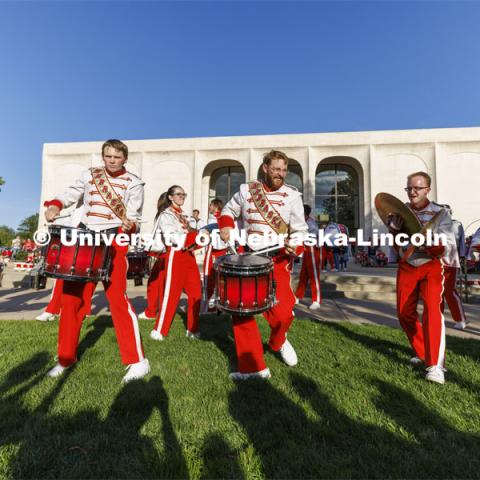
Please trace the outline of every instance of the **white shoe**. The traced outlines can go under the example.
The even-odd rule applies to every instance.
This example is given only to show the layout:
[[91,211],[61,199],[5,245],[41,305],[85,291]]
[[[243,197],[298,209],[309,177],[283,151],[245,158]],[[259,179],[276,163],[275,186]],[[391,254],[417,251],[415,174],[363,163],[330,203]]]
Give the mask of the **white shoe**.
[[284,344],[282,346],[279,351],[281,357],[284,362],[289,366],[295,366],[298,362],[298,358],[296,353],[293,347],[288,340],[285,340]]
[[233,372],[229,374],[230,379],[240,381],[254,379],[258,378],[261,379],[267,379],[271,378],[271,374],[269,368],[266,368],[262,370],[261,371],[249,373]]
[[335,268],[331,270],[333,271],[331,272],[338,272],[339,270]]
[[321,304],[319,302],[315,301],[309,306],[309,308],[310,310],[315,311],[320,309],[321,308]]
[[326,273],[327,271],[328,270],[324,269],[320,271],[323,273]]
[[164,340],[165,337],[158,332],[157,330],[152,330],[150,333],[150,338],[157,341],[161,341]]
[[186,337],[192,339],[199,339],[201,336],[200,332],[198,332],[194,333],[188,330],[186,332]]
[[436,383],[443,384],[445,383],[444,374],[444,370],[442,367],[435,365],[436,366],[431,366],[426,369],[427,373],[425,379]]
[[138,315],[138,319],[141,320],[155,320],[155,317],[151,318],[153,317],[147,317],[145,313],[145,311],[143,312]]
[[216,302],[214,297],[211,297],[208,302],[208,308],[210,309],[214,309],[216,306]]
[[127,383],[133,380],[140,379],[147,375],[150,371],[150,367],[148,359],[145,359],[141,361],[127,366],[125,370],[128,370],[127,374],[122,378],[122,383]]
[[46,311],[36,317],[36,320],[44,322],[48,321],[52,321],[55,320],[55,315],[47,312]]
[[295,304],[299,305],[297,304],[300,304],[300,299],[298,298],[296,298],[295,303]]
[[453,328],[459,330],[464,330],[469,322],[467,321],[462,321],[460,322],[455,322]]
[[411,358],[410,357],[409,363],[413,366],[419,366],[423,364],[424,362],[423,360],[416,356],[415,356]]
[[60,363],[57,363],[57,365],[47,372],[47,376],[53,378],[59,377],[61,375],[69,368],[70,368],[71,365],[66,367],[62,366]]

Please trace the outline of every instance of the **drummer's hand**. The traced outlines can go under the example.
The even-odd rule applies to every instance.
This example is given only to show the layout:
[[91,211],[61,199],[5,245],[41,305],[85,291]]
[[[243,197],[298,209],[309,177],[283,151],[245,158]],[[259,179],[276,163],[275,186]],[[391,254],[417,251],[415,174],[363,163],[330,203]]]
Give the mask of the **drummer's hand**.
[[403,219],[400,215],[396,214],[389,214],[387,218],[387,227],[390,233],[395,234],[399,233],[401,231],[403,224]]
[[284,248],[285,252],[289,255],[294,255],[296,251],[296,246],[290,244],[288,239],[286,239],[284,244]]
[[135,222],[127,218],[124,218],[122,222],[122,223],[121,227],[124,232],[129,233],[134,230],[136,225]]
[[233,228],[226,226],[228,227],[222,227],[224,228],[220,229],[220,237],[223,242],[228,243],[230,239],[230,233],[232,229]]
[[60,210],[57,206],[53,205],[51,205],[46,209],[45,213],[45,217],[48,222],[50,222],[54,221],[57,216],[59,215],[60,211]]

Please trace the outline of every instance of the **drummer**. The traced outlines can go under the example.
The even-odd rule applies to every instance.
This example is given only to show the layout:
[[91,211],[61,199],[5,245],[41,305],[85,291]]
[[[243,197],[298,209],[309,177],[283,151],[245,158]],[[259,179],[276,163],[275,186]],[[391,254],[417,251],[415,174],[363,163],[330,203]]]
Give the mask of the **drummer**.
[[[442,310],[444,278],[443,263],[458,267],[459,263],[452,228],[451,217],[442,206],[428,199],[431,182],[430,176],[424,172],[415,172],[408,176],[405,190],[410,201],[406,205],[416,216],[423,226],[439,212],[443,210],[442,219],[435,233],[445,233],[449,242],[445,245],[425,247],[412,249],[412,247],[397,249],[400,258],[397,277],[397,313],[401,325],[407,335],[415,354],[409,361],[414,365],[426,365],[426,380],[442,384],[444,383],[445,344],[445,324]],[[388,227],[393,234],[401,230],[404,220],[400,214],[391,215]],[[418,316],[417,307],[420,296],[423,300],[424,312],[421,324]]]
[[[98,231],[114,228],[117,232],[134,233],[137,229],[143,206],[144,184],[139,178],[124,168],[128,158],[128,148],[123,142],[114,139],[105,141],[101,150],[104,167],[91,168],[83,172],[76,182],[59,195],[44,204],[47,208],[45,215],[48,222],[54,221],[62,210],[82,200],[84,208],[80,226]],[[112,247],[112,264],[109,281],[103,283],[113,320],[122,361],[127,367],[127,373],[123,378],[124,383],[143,377],[150,372],[149,362],[144,356],[136,315],[126,293],[127,281],[127,262],[125,257],[129,246],[120,246],[114,241]],[[46,374],[51,377],[57,377],[62,374],[77,361],[77,349],[83,318],[83,306],[90,301],[95,286],[94,282],[65,281],[63,286],[58,341],[58,364]]]
[[[285,184],[285,178],[288,172],[288,156],[280,151],[273,150],[264,155],[262,169],[264,176],[264,181],[253,181],[241,185],[239,190],[225,206],[218,220],[221,238],[228,243],[235,219],[241,218],[247,230],[247,239],[254,233],[264,235],[272,233],[279,234],[285,233],[306,235],[308,228],[305,221],[302,195],[293,187]],[[276,296],[279,303],[263,313],[271,328],[269,346],[273,352],[278,352],[285,363],[290,366],[296,365],[298,361],[296,352],[286,337],[294,317],[292,311],[295,304],[295,296],[290,285],[291,256],[302,252],[303,246],[295,247],[287,242],[284,248],[272,255],[274,266],[274,279],[276,283]],[[229,375],[234,380],[244,380],[252,378],[269,378],[271,374],[264,361],[262,339],[254,316],[237,316],[233,315],[233,326],[238,364],[238,371]]]

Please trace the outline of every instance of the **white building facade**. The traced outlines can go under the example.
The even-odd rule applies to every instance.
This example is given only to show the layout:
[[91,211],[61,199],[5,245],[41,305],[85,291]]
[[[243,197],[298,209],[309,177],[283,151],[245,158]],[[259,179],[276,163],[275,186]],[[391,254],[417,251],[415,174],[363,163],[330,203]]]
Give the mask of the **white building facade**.
[[[279,135],[146,140],[124,140],[130,151],[127,168],[146,182],[143,218],[148,221],[142,229],[149,232],[153,223],[158,197],[172,185],[177,184],[183,187],[188,194],[184,208],[189,213],[195,208],[200,210],[202,218],[206,219],[209,200],[218,197],[225,201],[237,190],[240,183],[259,177],[263,154],[272,149],[283,150],[290,158],[288,182],[303,192],[305,202],[311,205],[319,222],[333,220],[348,225],[351,229],[364,228],[368,235],[373,228],[380,227],[380,221],[375,211],[374,202],[375,195],[380,192],[388,192],[406,201],[405,187],[407,175],[415,171],[425,171],[432,176],[431,200],[452,205],[455,218],[461,221],[471,234],[480,224],[480,197],[475,196],[480,187],[480,128],[466,128]],[[74,181],[84,169],[102,164],[100,151],[102,142],[44,144],[43,155],[41,203],[53,197]]]

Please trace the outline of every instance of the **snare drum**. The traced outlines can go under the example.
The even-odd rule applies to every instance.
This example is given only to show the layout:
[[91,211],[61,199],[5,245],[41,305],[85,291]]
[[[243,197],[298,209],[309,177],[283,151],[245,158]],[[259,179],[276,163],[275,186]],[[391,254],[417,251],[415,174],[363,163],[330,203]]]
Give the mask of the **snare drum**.
[[214,264],[215,274],[215,301],[218,309],[238,316],[256,314],[268,310],[276,304],[275,291],[275,283],[273,279],[273,261],[269,257],[257,255],[227,255],[218,258]]
[[[105,244],[100,237],[100,245],[80,245],[80,234],[91,234],[95,244],[95,232],[85,229],[56,225],[49,227],[50,239],[49,243],[43,248],[43,265],[41,273],[50,277],[73,281],[88,282],[108,281],[109,273],[111,262],[110,247]],[[77,242],[71,246],[62,244],[61,239],[61,234],[63,230],[66,242],[70,243],[75,232],[77,235]],[[115,233],[118,229],[110,229],[103,233]]]
[[127,253],[128,265],[127,279],[133,279],[142,278],[148,276],[150,271],[149,264],[149,258],[146,252],[142,250],[135,250]]

